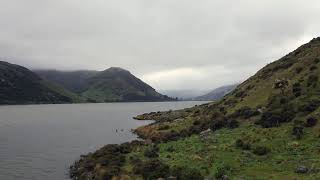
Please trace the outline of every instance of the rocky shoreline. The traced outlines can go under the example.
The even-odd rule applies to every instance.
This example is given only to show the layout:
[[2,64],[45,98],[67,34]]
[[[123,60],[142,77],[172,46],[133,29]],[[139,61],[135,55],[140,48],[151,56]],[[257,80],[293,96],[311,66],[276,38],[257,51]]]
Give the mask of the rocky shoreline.
[[[111,179],[115,180],[119,179],[141,179],[141,177],[133,175],[129,173],[122,168],[125,164],[127,155],[134,150],[143,148],[155,147],[157,143],[170,141],[171,140],[175,140],[182,137],[182,135],[171,131],[165,131],[166,129],[163,124],[179,120],[181,121],[195,111],[198,107],[197,105],[196,107],[175,111],[156,112],[146,113],[132,118],[136,120],[153,120],[156,122],[136,128],[132,132],[136,134],[142,140],[135,140],[131,142],[127,142],[122,144],[111,144],[107,145],[93,153],[81,156],[80,159],[70,166],[69,173],[71,179],[78,180],[98,180]],[[159,166],[162,162],[158,162],[153,166]],[[163,176],[159,176],[158,178],[165,177],[165,173]],[[138,163],[136,167],[140,167]]]

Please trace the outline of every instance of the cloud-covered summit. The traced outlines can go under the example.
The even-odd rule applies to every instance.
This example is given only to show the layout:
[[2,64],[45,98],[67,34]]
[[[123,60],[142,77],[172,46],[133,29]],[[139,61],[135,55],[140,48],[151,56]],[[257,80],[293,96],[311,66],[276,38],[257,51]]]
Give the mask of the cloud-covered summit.
[[278,58],[291,51],[296,47],[319,35],[320,2],[315,0],[306,1],[274,0],[264,0],[258,1],[250,0],[236,1],[228,0],[224,1],[208,0],[197,1],[191,0],[163,0],[159,1],[141,0],[39,0],[1,0],[0,5],[0,59],[16,63],[32,68],[49,68],[66,70],[79,69],[88,69],[101,70],[113,66],[125,68],[158,89],[190,89],[194,88],[209,89],[222,85],[240,81],[251,75],[265,64]]

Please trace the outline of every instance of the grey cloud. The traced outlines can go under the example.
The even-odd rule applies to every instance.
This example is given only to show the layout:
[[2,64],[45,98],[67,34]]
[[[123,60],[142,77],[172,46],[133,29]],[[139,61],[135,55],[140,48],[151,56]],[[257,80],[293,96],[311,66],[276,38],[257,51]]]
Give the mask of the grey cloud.
[[[249,0],[234,1],[230,0],[223,1],[207,0],[196,1],[192,0],[163,0],[159,1],[141,0],[40,0],[0,0],[0,57],[14,63],[20,64],[32,68],[77,69],[94,69],[101,70],[113,66],[120,66],[129,70],[157,88],[170,89],[212,88],[230,82],[243,80],[267,63],[278,58],[314,37],[319,35],[319,30],[320,2],[315,0],[306,1],[278,0],[263,0],[259,1]],[[181,73],[171,77],[158,75],[169,72]],[[229,72],[221,71],[216,67],[222,67]],[[185,71],[180,69],[193,69],[194,71]],[[202,73],[201,78],[196,74],[191,73]],[[185,83],[186,78],[192,80]],[[212,67],[212,71],[207,67]]]

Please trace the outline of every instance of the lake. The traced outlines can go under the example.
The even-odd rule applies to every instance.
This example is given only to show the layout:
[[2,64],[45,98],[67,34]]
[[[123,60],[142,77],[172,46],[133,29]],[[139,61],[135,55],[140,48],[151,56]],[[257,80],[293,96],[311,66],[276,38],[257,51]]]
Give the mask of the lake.
[[131,133],[131,129],[148,123],[151,121],[137,121],[132,119],[133,116],[147,112],[179,109],[201,104],[206,102],[186,101],[180,102],[150,102],[128,103],[81,104],[59,105],[36,105],[14,106],[0,106],[0,180],[42,180],[46,179],[59,180],[68,179],[68,167],[83,154],[94,151],[106,144],[120,143],[136,139],[137,137]]

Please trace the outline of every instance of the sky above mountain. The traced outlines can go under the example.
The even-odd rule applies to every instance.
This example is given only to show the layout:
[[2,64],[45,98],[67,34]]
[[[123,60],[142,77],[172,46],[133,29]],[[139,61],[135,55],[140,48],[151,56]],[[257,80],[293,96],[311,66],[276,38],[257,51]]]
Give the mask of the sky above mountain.
[[283,0],[243,0],[239,1],[229,0],[220,1],[216,0],[161,0],[157,1],[145,0],[32,0],[25,1],[16,0],[0,0],[0,59],[35,69],[43,68],[48,69],[71,70],[79,69],[102,70],[112,66],[118,66],[129,70],[134,74],[157,89],[213,89],[217,86],[239,82],[254,74],[261,67],[293,50],[298,46],[320,35],[320,1],[316,0],[301,1]]

